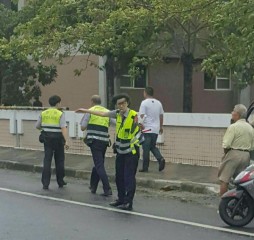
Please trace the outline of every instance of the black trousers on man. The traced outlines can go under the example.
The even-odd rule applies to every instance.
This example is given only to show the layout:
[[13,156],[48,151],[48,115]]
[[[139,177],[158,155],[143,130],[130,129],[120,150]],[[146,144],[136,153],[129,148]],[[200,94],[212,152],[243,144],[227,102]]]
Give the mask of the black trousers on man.
[[98,185],[98,184],[100,180],[102,181],[104,193],[106,193],[111,189],[108,178],[105,168],[104,163],[105,159],[105,155],[107,148],[108,144],[104,142],[99,140],[93,139],[91,144],[90,147],[93,159],[94,165],[93,169],[92,170],[90,181],[90,185],[91,191],[96,192]]
[[45,140],[44,145],[44,154],[45,152],[44,158],[42,176],[41,181],[44,187],[48,187],[50,183],[51,175],[51,167],[52,157],[54,156],[55,161],[56,175],[56,179],[59,186],[62,186],[64,181],[63,180],[65,175],[64,164],[65,157],[64,150],[64,143],[63,138],[59,137],[60,138],[51,138],[47,137]]
[[132,204],[136,189],[136,174],[138,165],[139,157],[139,148],[137,148],[137,153],[135,154],[130,153],[126,154],[117,154],[116,157],[116,183],[118,194],[118,201],[124,203],[128,203]]

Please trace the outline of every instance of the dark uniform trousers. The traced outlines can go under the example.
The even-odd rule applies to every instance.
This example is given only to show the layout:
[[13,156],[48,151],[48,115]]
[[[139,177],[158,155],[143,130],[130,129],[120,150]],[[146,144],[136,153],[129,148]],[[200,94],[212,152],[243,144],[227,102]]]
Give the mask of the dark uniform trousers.
[[64,151],[64,141],[62,137],[54,138],[48,137],[45,139],[44,146],[44,150],[45,154],[44,158],[42,175],[42,179],[41,179],[43,186],[49,186],[50,182],[51,174],[51,164],[53,155],[54,155],[56,172],[56,178],[58,185],[62,185],[64,176],[65,176],[64,163],[65,158]]
[[104,163],[105,159],[105,155],[107,148],[107,146],[108,144],[104,142],[99,140],[93,139],[91,144],[90,147],[94,163],[94,166],[92,170],[90,181],[90,188],[96,191],[99,182],[101,179],[103,186],[104,193],[111,189],[110,186],[107,174],[105,168]]
[[132,204],[136,189],[136,174],[138,165],[139,157],[139,148],[137,148],[137,153],[135,154],[130,153],[126,154],[119,154],[119,152],[116,156],[116,183],[118,194],[118,200],[121,202],[126,203],[130,203]]

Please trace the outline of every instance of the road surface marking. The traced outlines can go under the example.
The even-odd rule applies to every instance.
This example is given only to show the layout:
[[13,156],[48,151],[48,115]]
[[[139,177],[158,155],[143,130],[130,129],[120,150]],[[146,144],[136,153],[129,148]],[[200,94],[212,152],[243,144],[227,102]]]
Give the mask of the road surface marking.
[[225,232],[230,233],[234,233],[240,235],[249,236],[254,237],[254,233],[250,233],[226,228],[218,227],[210,225],[202,224],[199,223],[182,220],[175,219],[171,218],[162,217],[154,215],[142,213],[131,211],[127,211],[108,207],[97,205],[85,203],[69,200],[58,198],[36,194],[5,188],[1,188],[0,186],[0,191],[10,192],[13,193],[20,194],[25,196],[29,196],[37,198],[44,199],[71,204],[82,206],[84,206],[97,209],[107,210],[109,211],[123,213],[136,216],[144,217],[152,219],[160,220],[170,222],[187,225],[201,228],[208,229]]

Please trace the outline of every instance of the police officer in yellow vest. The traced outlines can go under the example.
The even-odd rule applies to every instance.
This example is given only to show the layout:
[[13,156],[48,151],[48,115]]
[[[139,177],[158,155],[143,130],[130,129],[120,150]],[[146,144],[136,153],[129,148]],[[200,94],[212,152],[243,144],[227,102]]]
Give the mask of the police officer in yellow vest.
[[113,98],[113,103],[117,105],[118,110],[108,111],[110,112],[95,111],[87,109],[79,109],[75,112],[84,112],[104,117],[116,118],[116,139],[115,143],[116,159],[116,182],[118,194],[118,199],[110,204],[112,206],[117,207],[124,210],[132,210],[133,204],[133,199],[135,194],[136,186],[136,177],[135,179],[139,158],[139,150],[140,146],[144,140],[139,127],[138,122],[137,113],[134,111],[128,108],[130,101],[130,97],[126,94],[119,94]]
[[[103,196],[108,196],[112,195],[112,192],[107,175],[104,164],[106,151],[109,144],[109,137],[108,128],[110,124],[110,118],[101,117],[92,114],[86,113],[83,117],[80,124],[82,131],[86,130],[87,134],[85,139],[85,143],[90,147],[94,163],[94,167],[93,167],[90,179],[90,187],[91,193],[96,193],[99,181],[102,181],[104,193],[100,194]],[[91,101],[92,107],[88,110],[95,111],[108,112],[109,110],[100,105],[101,103],[101,98],[97,95],[92,95]]]
[[64,166],[65,155],[64,154],[64,146],[68,149],[67,138],[67,126],[64,113],[57,108],[60,107],[61,99],[59,96],[55,95],[49,98],[49,103],[51,107],[48,109],[42,112],[37,121],[36,126],[37,129],[42,130],[45,156],[44,156],[42,176],[41,181],[43,185],[43,189],[48,189],[50,183],[51,173],[51,164],[53,155],[54,155],[56,171],[56,177],[59,188],[61,188],[67,184],[64,180],[65,173]]

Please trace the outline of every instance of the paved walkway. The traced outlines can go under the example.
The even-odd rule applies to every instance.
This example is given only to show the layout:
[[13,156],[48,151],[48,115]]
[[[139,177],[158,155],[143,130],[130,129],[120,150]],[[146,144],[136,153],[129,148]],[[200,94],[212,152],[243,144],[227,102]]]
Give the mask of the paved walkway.
[[[167,163],[165,169],[161,172],[158,171],[158,162],[151,161],[148,173],[137,173],[137,185],[144,187],[168,190],[178,189],[192,192],[207,193],[214,193],[218,191],[217,168],[179,164]],[[15,148],[10,148],[0,147],[0,168],[5,168],[15,170],[19,170],[37,172],[41,172],[42,166],[42,162],[44,154],[43,151],[26,150]],[[65,169],[66,167],[66,176],[85,179],[89,179],[93,164],[91,156],[87,156],[74,154],[66,154]],[[110,181],[114,182],[114,170],[115,172],[114,158],[107,158],[105,164],[106,170],[109,176]],[[139,164],[139,170],[142,164],[141,160]],[[52,164],[53,168],[54,164]]]

